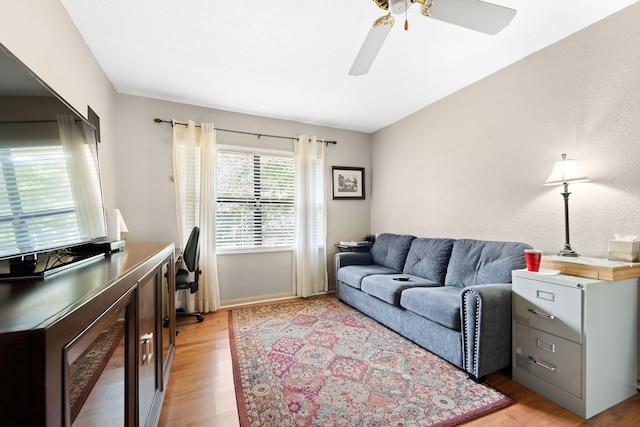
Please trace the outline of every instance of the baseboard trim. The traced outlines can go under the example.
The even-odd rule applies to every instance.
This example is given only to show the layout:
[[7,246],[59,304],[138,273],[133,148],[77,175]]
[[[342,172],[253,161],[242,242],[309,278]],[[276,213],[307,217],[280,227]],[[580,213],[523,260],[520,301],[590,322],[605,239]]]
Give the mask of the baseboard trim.
[[[297,299],[302,297],[291,294],[284,293],[286,294],[278,294],[268,295],[257,297],[230,300],[222,301],[220,308],[223,309],[236,308],[242,306],[282,301],[291,300]],[[329,291],[311,295],[314,296],[319,296],[323,295],[334,294],[336,291]]]

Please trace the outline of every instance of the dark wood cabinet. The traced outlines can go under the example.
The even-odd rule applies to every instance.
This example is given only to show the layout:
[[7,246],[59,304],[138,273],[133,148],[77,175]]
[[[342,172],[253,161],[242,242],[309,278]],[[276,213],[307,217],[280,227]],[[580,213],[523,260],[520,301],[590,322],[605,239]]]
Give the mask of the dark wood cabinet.
[[[128,244],[122,251],[53,275],[44,279],[0,282],[0,410],[1,424],[9,426],[64,426],[84,424],[85,420],[95,416],[98,424],[132,426],[157,425],[173,356],[175,339],[174,268],[174,245],[162,243]],[[169,318],[168,327],[162,327],[165,316]],[[105,390],[97,397],[95,390]]]

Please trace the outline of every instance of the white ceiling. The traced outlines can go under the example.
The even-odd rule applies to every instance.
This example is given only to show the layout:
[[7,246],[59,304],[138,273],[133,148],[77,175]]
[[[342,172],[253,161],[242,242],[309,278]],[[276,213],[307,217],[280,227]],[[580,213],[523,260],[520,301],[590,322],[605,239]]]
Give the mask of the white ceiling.
[[[510,26],[494,37],[421,16],[419,4],[409,9],[409,31],[403,29],[403,17],[397,16],[396,23],[368,74],[359,77],[349,76],[348,72],[373,21],[384,14],[371,0],[136,0],[60,0],[118,92],[214,108],[365,132],[374,132],[448,95],[637,1],[633,0],[494,0],[490,2],[518,10]],[[436,0],[434,8],[441,2],[456,0]]]

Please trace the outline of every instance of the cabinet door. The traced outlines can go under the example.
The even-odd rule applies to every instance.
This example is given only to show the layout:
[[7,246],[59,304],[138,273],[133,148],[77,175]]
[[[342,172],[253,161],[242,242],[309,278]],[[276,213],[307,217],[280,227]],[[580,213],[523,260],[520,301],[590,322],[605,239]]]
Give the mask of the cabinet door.
[[125,399],[128,379],[125,370],[128,351],[126,338],[130,330],[131,317],[134,312],[132,308],[133,291],[132,289],[63,348],[63,380],[65,425],[74,427],[104,425],[114,426],[123,426],[127,424],[127,403]]
[[157,286],[158,274],[154,269],[153,274],[148,275],[139,282],[138,287],[138,391],[138,405],[139,425],[143,426],[147,424],[159,386],[158,368],[161,358],[157,353],[158,345],[158,324],[157,320],[158,296]]

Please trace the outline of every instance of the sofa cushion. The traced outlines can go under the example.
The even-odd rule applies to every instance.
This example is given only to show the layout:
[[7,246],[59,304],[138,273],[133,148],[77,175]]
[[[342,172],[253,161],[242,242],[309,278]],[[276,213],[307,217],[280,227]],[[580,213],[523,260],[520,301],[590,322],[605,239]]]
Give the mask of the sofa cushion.
[[400,306],[414,313],[455,331],[461,331],[461,317],[460,312],[461,300],[460,295],[463,290],[455,287],[440,286],[431,288],[424,287],[407,289],[402,292],[400,299]]
[[374,263],[390,268],[398,272],[402,272],[411,243],[416,238],[414,236],[385,233],[380,235],[376,238],[375,242],[370,251]]
[[444,285],[445,277],[449,260],[455,240],[446,238],[416,238],[411,244],[404,267],[403,273],[418,276]]
[[525,268],[524,249],[530,249],[530,246],[522,243],[474,240],[468,239],[455,240],[447,271],[445,281],[445,286],[452,286],[461,288],[474,285],[487,284],[511,283],[511,271],[517,269]]
[[[419,287],[442,286],[442,284],[416,276],[404,274],[392,274],[390,275],[371,275],[362,279],[361,286],[362,291],[369,294],[390,304],[398,306],[400,302],[400,296],[403,290],[414,287]],[[406,278],[406,281],[394,280],[399,278]]]
[[343,267],[338,270],[337,279],[342,282],[357,289],[361,289],[361,282],[364,277],[377,274],[389,274],[398,273],[400,272],[381,265],[373,264],[371,265],[352,265]]

